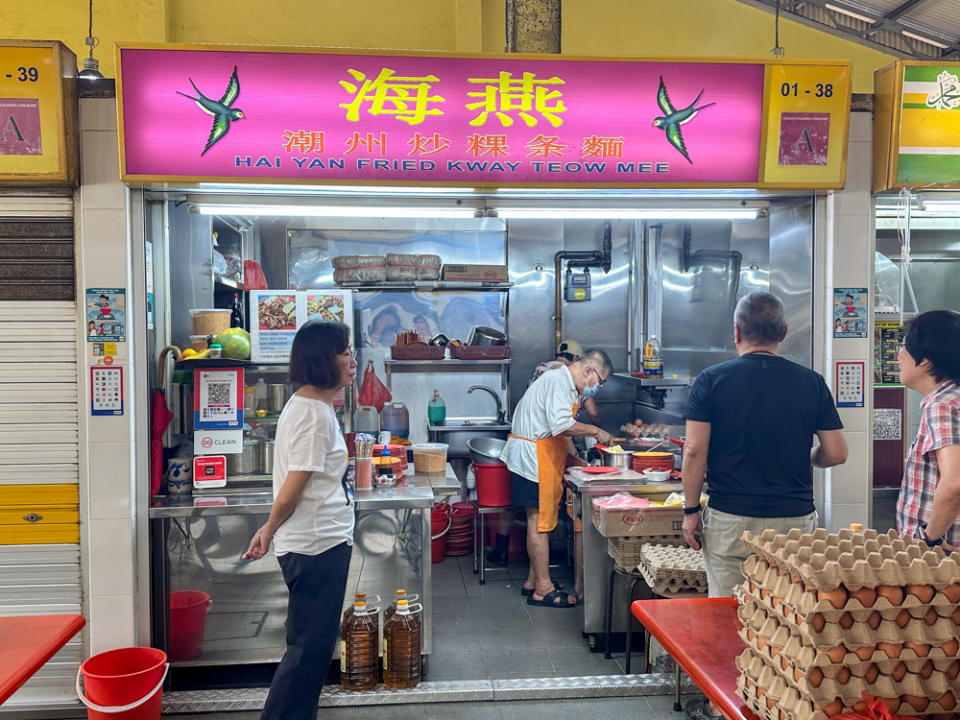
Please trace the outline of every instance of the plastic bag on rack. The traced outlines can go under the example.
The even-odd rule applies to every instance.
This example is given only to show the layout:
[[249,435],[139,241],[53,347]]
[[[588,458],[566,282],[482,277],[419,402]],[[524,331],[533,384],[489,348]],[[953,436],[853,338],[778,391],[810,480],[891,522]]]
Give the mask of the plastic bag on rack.
[[246,291],[255,290],[264,290],[268,288],[264,273],[260,265],[256,261],[250,260],[245,260],[243,264],[243,273],[244,281],[241,288]]
[[385,404],[392,400],[392,395],[383,383],[377,377],[375,373],[372,359],[368,363],[358,395],[358,404],[361,405],[375,407],[379,413]]
[[912,720],[909,716],[893,713],[883,699],[875,698],[865,690],[861,692],[863,701],[857,705],[865,705],[864,709],[835,715],[830,720]]

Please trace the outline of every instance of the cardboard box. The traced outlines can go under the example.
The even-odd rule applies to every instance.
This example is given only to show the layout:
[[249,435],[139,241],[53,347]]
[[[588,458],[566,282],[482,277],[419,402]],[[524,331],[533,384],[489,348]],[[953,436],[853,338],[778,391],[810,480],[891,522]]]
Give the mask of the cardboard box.
[[681,507],[651,507],[610,509],[593,506],[593,524],[603,537],[625,537],[678,534],[682,532],[683,512]]
[[506,265],[480,265],[444,264],[442,271],[442,280],[488,282],[508,282],[508,271]]

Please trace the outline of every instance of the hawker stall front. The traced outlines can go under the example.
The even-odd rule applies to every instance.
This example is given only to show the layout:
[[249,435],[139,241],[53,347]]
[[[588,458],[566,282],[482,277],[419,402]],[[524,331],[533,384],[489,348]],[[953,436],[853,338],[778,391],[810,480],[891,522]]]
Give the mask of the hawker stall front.
[[[344,609],[361,593],[386,610],[401,587],[421,605],[423,674],[430,681],[619,675],[623,664],[588,653],[613,646],[602,621],[612,618],[614,642],[622,642],[627,598],[622,583],[613,583],[607,536],[624,534],[593,518],[593,500],[625,490],[663,501],[678,488],[680,414],[690,383],[703,368],[733,356],[732,313],[736,300],[753,289],[769,289],[783,297],[791,330],[781,354],[806,366],[817,365],[816,254],[825,244],[826,191],[844,185],[851,70],[848,62],[664,61],[367,53],[311,49],[123,46],[117,51],[122,177],[132,189],[136,292],[147,298],[138,344],[153,365],[135,378],[137,395],[156,392],[151,436],[138,444],[139,500],[148,510],[136,531],[151,560],[140,580],[151,589],[151,641],[171,654],[174,687],[221,683],[224,670],[262,683],[282,653],[287,592],[273,555],[254,562],[240,559],[273,500],[274,441],[278,417],[293,391],[286,369],[295,332],[314,318],[347,324],[358,364],[356,380],[333,403],[349,449],[356,524]],[[558,612],[526,605],[523,535],[500,454],[516,405],[540,363],[594,348],[605,350],[615,370],[586,419],[638,450],[662,444],[668,476],[656,484],[630,466],[601,480],[571,470],[570,516],[562,521],[553,555],[571,586],[580,584],[575,554],[583,521],[583,608],[568,611],[562,654],[531,650],[527,638]],[[675,508],[663,507],[659,519],[669,543],[679,539]],[[598,452],[586,443],[578,448],[588,463]],[[508,620],[481,610],[490,601]],[[583,661],[559,660],[572,648]]]

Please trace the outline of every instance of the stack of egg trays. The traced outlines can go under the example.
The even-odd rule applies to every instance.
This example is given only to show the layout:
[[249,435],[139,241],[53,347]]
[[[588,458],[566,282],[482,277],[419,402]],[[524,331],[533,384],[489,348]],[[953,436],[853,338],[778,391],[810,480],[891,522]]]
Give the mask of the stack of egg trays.
[[757,537],[745,532],[743,541],[754,553],[742,566],[747,581],[738,589],[741,636],[748,648],[738,659],[740,697],[764,718],[779,720],[829,717],[845,710],[863,710],[862,690],[883,699],[894,713],[916,716],[957,716],[960,696],[960,555],[920,546],[891,533],[841,531],[833,535],[821,529],[806,535],[797,530],[781,536],[769,530]]
[[654,535],[652,536],[626,537],[616,537],[608,538],[608,554],[614,561],[617,566],[627,572],[634,572],[640,563],[641,549],[645,544],[655,544],[663,546],[686,546],[682,535]]
[[646,543],[641,548],[638,568],[650,587],[656,594],[673,597],[692,597],[705,595],[707,591],[707,583],[706,572],[701,551],[686,547],[669,546]]

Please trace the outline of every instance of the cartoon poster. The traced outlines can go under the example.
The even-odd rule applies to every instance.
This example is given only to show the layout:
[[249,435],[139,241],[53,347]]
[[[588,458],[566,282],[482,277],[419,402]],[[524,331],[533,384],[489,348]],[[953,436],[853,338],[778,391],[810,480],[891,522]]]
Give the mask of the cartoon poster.
[[87,288],[85,295],[85,313],[87,342],[92,343],[119,342],[125,342],[125,290],[121,288]]
[[834,288],[834,323],[833,338],[867,338],[867,303],[869,299],[867,288]]

